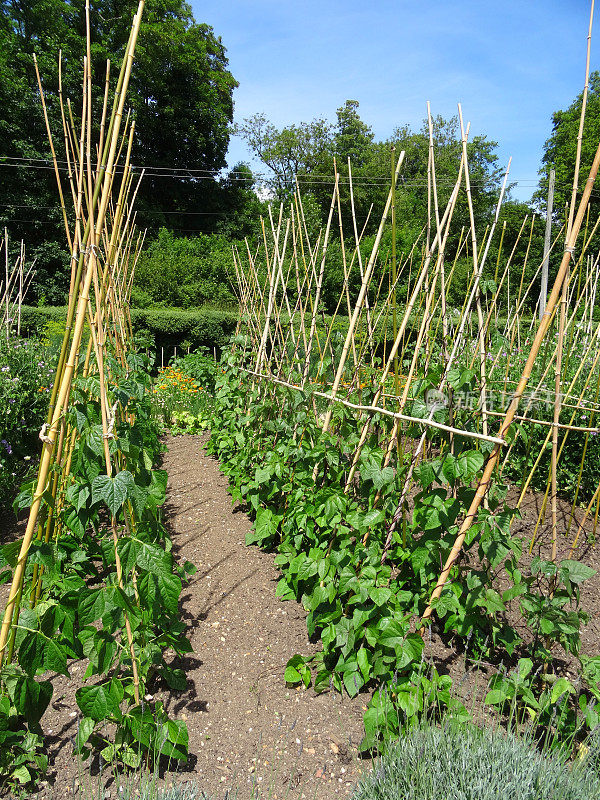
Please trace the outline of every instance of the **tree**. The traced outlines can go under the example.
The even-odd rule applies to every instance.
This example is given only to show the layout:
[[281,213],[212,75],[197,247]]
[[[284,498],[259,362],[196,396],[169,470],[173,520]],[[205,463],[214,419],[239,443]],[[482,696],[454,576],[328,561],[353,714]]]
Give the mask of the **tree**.
[[[405,154],[397,185],[396,199],[398,246],[408,249],[427,222],[428,204],[429,127],[426,120],[417,132],[407,125],[398,126],[389,139],[363,145],[361,157],[352,166],[356,215],[361,225],[365,220],[372,205],[370,230],[377,225],[383,211],[391,181],[393,147],[395,164],[403,150]],[[484,136],[475,136],[467,144],[472,199],[476,222],[484,229],[494,212],[499,190],[501,174],[496,153],[497,143]],[[438,205],[442,214],[459,173],[462,149],[457,117],[446,119],[438,116],[433,118],[433,137]],[[459,196],[454,219],[468,220],[467,200],[464,190]],[[344,217],[344,230],[351,230],[351,221]],[[447,252],[452,253],[453,237],[451,233]]]
[[[35,285],[54,302],[61,302],[67,280],[55,291],[53,275],[62,272],[66,273],[65,233],[61,223],[54,177],[47,164],[38,163],[31,165],[23,159],[42,159],[50,157],[35,79],[32,57],[34,41],[28,20],[33,12],[32,4],[24,4],[22,20],[18,20],[9,14],[8,4],[2,1],[0,5],[0,174],[2,178],[0,200],[0,226],[8,228],[11,243],[18,248],[21,239],[25,239],[27,256],[31,259],[37,256]],[[55,25],[61,20],[53,20],[51,13],[40,14],[39,25]],[[71,27],[67,24],[61,32],[68,39]]]
[[[305,185],[315,182],[315,196],[330,196],[330,192],[317,187],[334,175],[334,158],[339,171],[344,170],[349,156],[353,166],[362,166],[368,158],[374,138],[371,128],[358,115],[359,102],[355,100],[346,100],[343,106],[337,109],[337,121],[334,126],[322,118],[278,128],[261,113],[249,117],[236,127],[236,133],[244,139],[252,152],[272,173],[268,183],[278,200],[285,200],[295,191],[295,177],[302,178]],[[327,208],[331,200],[326,200]]]
[[[181,0],[148,0],[142,21],[128,98],[136,124],[136,140],[132,162],[148,168],[138,196],[140,224],[156,230],[162,225],[185,230],[212,231],[220,215],[212,213],[220,201],[221,186],[215,175],[224,167],[233,112],[233,91],[237,83],[229,71],[225,48],[210,26],[196,23],[189,5]],[[54,241],[64,248],[64,236],[56,210],[56,190],[52,172],[27,165],[15,166],[23,158],[47,158],[49,154],[31,54],[37,53],[58,151],[62,143],[57,77],[59,48],[62,52],[64,94],[72,99],[75,116],[81,104],[81,67],[85,50],[85,3],[75,0],[0,0],[0,157],[10,157],[3,169],[3,191],[0,223],[10,225],[12,239],[25,238],[30,251]],[[95,119],[100,118],[107,57],[111,60],[111,82],[114,87],[136,5],[132,0],[97,0],[92,7],[92,59]],[[37,266],[48,269],[47,262]]]
[[[387,141],[376,141],[370,126],[360,118],[358,101],[348,100],[337,110],[335,126],[321,119],[295,124],[279,129],[267,120],[264,114],[256,114],[236,129],[245,139],[251,150],[273,173],[271,185],[278,200],[286,200],[293,191],[296,175],[302,190],[310,192],[320,206],[322,225],[326,222],[330,206],[334,177],[334,159],[339,173],[344,234],[352,238],[353,227],[348,184],[348,157],[351,163],[354,205],[359,231],[369,216],[368,234],[377,226],[384,207],[391,179],[392,146],[397,160],[402,150],[406,153],[398,184],[397,203],[401,240],[410,244],[427,220],[427,180],[429,153],[429,135],[427,121],[417,133],[408,126],[398,127]],[[501,174],[496,153],[497,143],[484,136],[475,136],[467,145],[475,216],[486,225],[495,208]],[[462,150],[457,117],[446,120],[437,116],[433,121],[433,132],[437,182],[440,208],[444,207],[458,175]],[[461,196],[456,215],[466,212],[466,198]]]
[[[359,103],[349,99],[337,111],[335,125],[319,119],[278,129],[262,113],[246,120],[238,129],[253,152],[273,173],[271,185],[278,200],[287,201],[294,187],[296,175],[307,207],[317,212],[318,223],[324,228],[329,213],[334,182],[334,162],[340,177],[341,212],[343,235],[349,246],[353,245],[355,219],[358,232],[364,231],[362,250],[367,257],[386,202],[391,181],[393,150],[395,161],[405,152],[396,192],[397,250],[407,254],[427,223],[428,211],[429,127],[427,119],[417,131],[406,125],[397,127],[389,139],[377,141],[371,128],[359,115]],[[484,135],[477,135],[467,142],[470,182],[479,246],[487,225],[493,220],[503,174],[498,164],[497,143]],[[457,117],[446,119],[439,116],[433,119],[433,142],[439,210],[443,213],[459,174],[462,152],[462,141]],[[330,237],[327,278],[322,297],[329,312],[335,309],[343,281],[343,272],[336,212]],[[469,227],[468,202],[464,189],[460,192],[446,251],[448,261],[456,254],[463,224]],[[523,205],[510,202],[510,207],[500,218],[499,237],[503,220],[507,220],[504,248],[512,247],[517,237],[520,221],[529,209]],[[463,269],[465,280],[455,280],[455,291],[459,296],[469,279],[473,261],[465,260],[464,253],[457,272]],[[393,238],[389,221],[383,233],[381,252],[383,260]],[[528,246],[528,236],[524,236],[514,255],[523,258]],[[494,278],[495,260],[489,257],[485,278]],[[353,298],[358,289],[355,270],[351,279],[350,293]],[[351,202],[348,175],[348,157],[351,164],[353,189]],[[530,257],[539,249],[537,239],[530,248]],[[491,250],[497,254],[497,242]],[[405,287],[399,285],[400,297]]]
[[361,119],[358,113],[359,102],[355,100],[346,100],[345,104],[337,110],[337,124],[335,128],[333,141],[336,158],[339,164],[345,164],[349,157],[354,167],[362,167],[368,160],[374,140],[374,135],[370,126]]
[[254,238],[259,232],[260,228],[258,222],[260,216],[267,213],[266,202],[259,199],[256,192],[256,182],[251,169],[247,164],[239,162],[220,181],[219,210],[215,212],[218,216],[218,220],[215,226],[216,232],[230,239]]
[[[538,190],[533,194],[532,202],[544,216],[547,204],[550,171],[554,168],[556,176],[555,183],[553,221],[555,225],[553,236],[558,234],[559,226],[567,222],[572,193],[580,120],[583,98],[582,91],[566,109],[554,112],[552,116],[552,133],[544,145]],[[576,198],[576,203],[579,201],[593,161],[600,138],[600,72],[594,71],[590,76],[581,151],[581,158]],[[588,207],[590,226],[594,225],[600,214],[600,195],[595,189],[591,195]],[[561,247],[554,247],[549,260],[550,284],[558,268],[561,257]],[[596,234],[590,244],[589,251],[596,252],[600,243],[600,237]]]
[[272,175],[268,183],[278,200],[284,200],[294,192],[294,178],[299,175],[305,176],[316,172],[326,162],[331,161],[333,139],[332,134],[332,126],[324,119],[315,119],[310,122],[295,124],[278,129],[260,112],[243,121],[235,130],[246,142],[253,154],[271,170]]
[[[556,175],[554,203],[554,216],[557,222],[565,219],[571,198],[576,158],[577,141],[583,97],[583,91],[575,99],[567,109],[554,112],[552,116],[553,131],[545,144],[540,173],[541,178],[539,188],[532,199],[545,212],[550,169],[554,168]],[[595,71],[590,76],[581,154],[581,162],[578,185],[578,197],[580,197],[587,179],[600,138],[600,73]],[[597,193],[593,191],[590,203],[590,218],[594,223],[600,213],[600,200]]]

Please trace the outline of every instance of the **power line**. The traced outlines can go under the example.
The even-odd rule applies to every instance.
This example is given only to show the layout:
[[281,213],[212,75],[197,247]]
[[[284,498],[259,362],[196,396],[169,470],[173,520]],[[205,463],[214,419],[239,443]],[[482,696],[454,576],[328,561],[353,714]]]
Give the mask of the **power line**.
[[[246,182],[251,179],[245,171],[237,170],[230,171],[190,167],[167,167],[159,165],[141,165],[131,164],[131,170],[138,172],[144,171],[146,177],[176,177],[200,179],[212,179],[218,177]],[[289,184],[294,184],[297,178],[298,182],[332,185],[336,179],[331,175],[309,174],[292,177],[278,176],[263,172],[251,172],[252,178]],[[51,159],[10,156],[0,156],[0,166],[28,169],[41,169],[54,170],[54,165]],[[380,184],[384,185],[389,184],[389,176],[365,175],[353,175],[352,183],[371,186]],[[511,181],[512,185],[538,185],[537,178],[524,178]],[[67,161],[57,159],[58,171],[68,173],[69,166]],[[451,178],[440,178],[435,182],[439,185],[454,185],[455,180]],[[410,187],[427,186],[426,182],[413,182],[402,184]],[[490,180],[477,182],[471,181],[471,185],[488,185]],[[349,182],[348,176],[340,174],[339,181]],[[115,172],[123,172],[123,167],[117,167]]]
[[[136,212],[141,214],[158,216],[163,215],[180,215],[193,216],[197,215],[201,216],[218,215],[235,216],[236,212],[218,211],[208,211],[204,212],[192,211],[157,211],[136,209]],[[22,208],[36,210],[59,210],[61,206],[57,205],[52,206],[29,204],[12,204],[0,203],[0,208]]]
[[[302,175],[291,178],[277,178],[256,173],[252,175],[256,183],[263,186],[269,185],[275,182],[280,185],[292,187],[297,183],[306,187],[327,186],[332,187],[335,183],[334,177],[324,180],[320,180],[313,176]],[[171,171],[155,172],[144,170],[144,177],[153,179],[157,178],[186,179],[195,181],[206,180],[214,181],[214,177],[210,175],[180,174]],[[360,188],[367,187],[386,188],[389,184],[389,180],[365,176],[361,177],[353,176],[352,181],[353,185]],[[49,166],[26,164],[13,164],[5,162],[0,162],[0,167],[10,167],[24,169],[40,169],[53,171],[53,167]],[[420,188],[425,189],[428,185],[426,181],[400,181],[401,188]],[[537,182],[527,179],[511,181],[511,185],[533,188],[538,186]],[[435,184],[439,187],[449,187],[454,186],[456,180],[448,179],[438,179]],[[490,186],[490,180],[486,181],[471,181],[470,186],[486,188]],[[249,177],[228,178],[229,180],[241,183],[249,183]],[[343,185],[351,183],[346,176],[340,176],[337,182]],[[60,173],[67,174],[68,170],[59,168]],[[119,170],[115,170],[115,174],[121,174]],[[489,188],[500,189],[493,185]],[[136,168],[139,174],[142,169]]]

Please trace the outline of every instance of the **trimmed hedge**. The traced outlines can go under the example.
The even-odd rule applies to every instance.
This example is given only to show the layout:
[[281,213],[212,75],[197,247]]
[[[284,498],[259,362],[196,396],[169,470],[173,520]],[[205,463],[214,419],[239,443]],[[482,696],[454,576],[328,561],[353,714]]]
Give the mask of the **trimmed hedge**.
[[[220,352],[227,344],[235,329],[238,315],[237,310],[222,310],[207,308],[188,310],[173,308],[154,307],[150,308],[132,308],[131,313],[134,333],[146,335],[148,340],[147,347],[160,352],[161,346],[165,351],[165,358],[170,357],[176,347],[183,350],[188,347],[193,350],[200,346],[215,348]],[[22,306],[21,328],[25,335],[42,334],[48,321],[64,322],[66,315],[66,307],[40,307]],[[384,321],[387,325],[388,348],[393,340],[391,318],[386,319],[383,315],[375,332],[375,348],[381,357],[384,337]],[[348,317],[339,315],[333,327],[338,339],[344,340],[348,325]],[[407,327],[407,339],[414,338],[420,326],[421,318],[414,314]],[[359,341],[367,335],[365,315],[356,329]],[[283,328],[287,326],[287,316],[283,314],[281,321]],[[323,317],[318,322],[318,329],[323,330]],[[329,325],[332,317],[324,316],[325,324]],[[498,328],[503,329],[504,320],[499,320]],[[457,325],[458,321],[455,317],[452,324]],[[298,318],[294,326],[300,323]]]
[[[136,308],[131,310],[134,333],[147,336],[149,348],[159,350],[162,346],[170,356],[175,347],[195,349],[200,346],[221,349],[226,346],[236,327],[237,311],[206,309],[194,311],[164,308],[156,308],[142,309]],[[40,307],[22,306],[21,329],[27,335],[42,334],[48,322],[65,323],[67,307]]]
[[203,346],[220,350],[227,345],[235,329],[237,321],[237,311],[202,309],[196,311],[162,308],[153,309],[132,309],[131,313],[134,332],[139,333],[146,331],[154,338],[156,348],[164,347],[166,351],[175,347],[189,347],[193,349]]

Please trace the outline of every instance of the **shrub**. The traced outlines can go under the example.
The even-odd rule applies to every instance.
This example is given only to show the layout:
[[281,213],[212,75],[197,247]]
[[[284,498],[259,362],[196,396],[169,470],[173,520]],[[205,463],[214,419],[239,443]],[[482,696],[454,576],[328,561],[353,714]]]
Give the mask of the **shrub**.
[[[175,347],[180,348],[189,347],[193,349],[203,346],[220,351],[228,342],[236,326],[238,312],[225,310],[201,309],[196,311],[164,308],[132,309],[131,314],[134,334],[144,336],[146,346],[151,350],[154,346],[159,352],[161,347],[165,347],[165,362],[172,356]],[[37,307],[23,306],[22,311],[22,331],[27,335],[46,335],[49,323],[63,323],[66,318],[66,307]]]
[[[166,786],[159,786],[158,771],[156,767],[154,773],[147,773],[142,769],[135,771],[131,771],[119,777],[118,782],[119,787],[117,796],[123,800],[210,800],[210,797],[193,782],[187,781]],[[92,778],[84,776],[85,790],[79,791],[79,795],[86,800],[100,800],[109,796],[105,791],[102,780]],[[57,794],[56,800],[62,796]]]
[[136,270],[134,300],[146,297],[155,303],[184,308],[194,308],[209,302],[214,303],[235,304],[236,300],[227,278],[228,271],[232,269],[231,243],[224,236],[199,234],[192,237],[177,237],[171,232],[162,228],[158,237],[141,255]]
[[580,760],[571,765],[560,754],[538,751],[532,742],[501,730],[481,729],[473,725],[449,724],[441,728],[425,725],[413,729],[391,747],[376,763],[373,771],[360,782],[353,796],[353,800],[456,800],[592,800],[600,797],[600,778]]
[[226,346],[235,328],[237,320],[237,312],[206,309],[195,311],[156,308],[158,309],[132,309],[131,314],[134,332],[143,329],[154,335],[156,348],[164,347],[170,358],[175,347],[189,346],[193,349],[204,347],[221,349]]

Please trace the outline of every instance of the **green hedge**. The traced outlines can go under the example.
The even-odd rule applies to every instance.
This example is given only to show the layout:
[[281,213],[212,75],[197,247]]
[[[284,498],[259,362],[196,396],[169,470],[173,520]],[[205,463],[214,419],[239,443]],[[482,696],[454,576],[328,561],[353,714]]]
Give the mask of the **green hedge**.
[[[237,311],[202,308],[198,310],[159,308],[135,308],[131,311],[134,333],[146,335],[149,349],[165,349],[165,359],[171,356],[175,347],[182,350],[188,347],[193,350],[200,346],[221,349],[226,346],[236,327]],[[23,306],[21,328],[26,335],[42,333],[49,321],[64,322],[66,315],[66,307],[37,307]],[[385,321],[389,348],[393,340],[391,318],[385,319],[385,315],[380,319],[375,335],[375,347],[378,351],[383,345]],[[338,338],[344,339],[348,326],[348,317],[339,315],[334,326]],[[407,338],[415,338],[421,321],[420,317],[413,315],[407,327]],[[356,331],[358,342],[366,335],[366,323],[364,316]],[[281,324],[286,328],[287,318],[284,313]],[[318,329],[323,330],[323,317],[318,322]],[[330,325],[331,317],[325,316],[325,324]],[[499,320],[498,328],[503,329],[504,320]],[[298,317],[294,327],[300,322]],[[455,317],[454,325],[459,321]]]
[[[195,349],[200,346],[221,349],[227,344],[235,329],[237,318],[237,311],[205,309],[194,311],[175,309],[154,308],[150,309],[132,309],[131,313],[134,333],[147,336],[149,348],[159,351],[162,346],[165,350],[165,357],[170,356],[175,347]],[[21,329],[26,335],[41,334],[45,331],[48,322],[64,322],[66,318],[66,307],[37,307],[23,306],[21,318]]]

